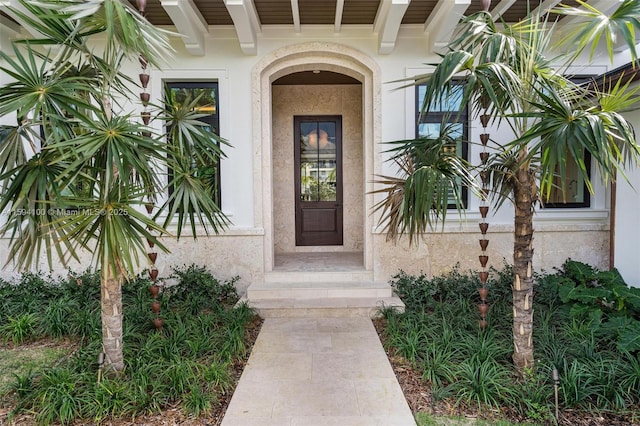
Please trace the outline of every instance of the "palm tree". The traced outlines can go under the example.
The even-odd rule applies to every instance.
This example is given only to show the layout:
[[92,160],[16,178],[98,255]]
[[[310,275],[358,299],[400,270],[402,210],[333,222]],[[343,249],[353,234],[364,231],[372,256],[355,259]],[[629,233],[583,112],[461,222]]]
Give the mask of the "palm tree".
[[[580,0],[578,7],[560,6],[552,12],[581,17],[584,21],[567,32],[557,47],[551,44],[552,37],[560,28],[549,16],[531,13],[519,23],[509,25],[505,23],[497,24],[488,12],[482,11],[462,20],[446,52],[430,73],[414,77],[412,84],[427,84],[421,113],[428,113],[432,105],[441,105],[462,86],[463,105],[467,105],[472,116],[487,115],[490,122],[509,127],[515,136],[512,141],[503,145],[496,144],[483,172],[491,190],[489,196],[497,208],[509,199],[514,205],[514,250],[513,317],[514,363],[520,371],[534,364],[532,333],[533,319],[533,217],[535,204],[549,198],[552,188],[557,187],[564,193],[568,164],[575,165],[589,189],[593,190],[583,153],[590,154],[604,180],[609,181],[628,164],[638,162],[640,150],[635,140],[632,125],[620,114],[636,103],[636,90],[621,81],[581,85],[572,83],[566,69],[590,46],[592,57],[602,39],[611,54],[617,36],[629,46],[632,60],[636,60],[635,33],[640,27],[640,1],[624,0],[609,17]],[[385,192],[385,197],[376,207],[386,225],[387,237],[394,239],[404,234],[415,236],[445,217],[448,204],[443,192],[454,197],[459,208],[461,203],[456,174],[476,193],[479,186],[467,178],[473,169],[469,164],[444,152],[446,132],[437,137],[413,141],[403,141],[393,148],[394,160],[402,159],[401,177],[384,179],[386,186],[377,192]],[[552,53],[564,47],[572,52]],[[428,156],[429,149],[436,153]]]
[[[167,226],[177,217],[177,238],[181,235],[184,223],[190,223],[193,236],[197,222],[217,232],[228,223],[202,180],[195,173],[192,161],[204,158],[214,161],[221,155],[219,138],[206,127],[193,107],[195,100],[173,102],[169,97],[157,118],[167,123],[168,135],[158,133],[141,123],[141,116],[127,111],[138,98],[135,82],[121,72],[124,63],[140,60],[158,66],[171,51],[167,34],[153,26],[128,4],[115,0],[69,1],[47,0],[33,2],[21,0],[28,13],[13,11],[21,24],[40,33],[42,38],[14,41],[12,52],[0,52],[0,69],[11,81],[0,88],[0,116],[17,115],[17,125],[0,127],[0,210],[8,213],[1,232],[10,237],[10,262],[18,269],[32,268],[45,255],[51,265],[56,258],[65,264],[71,259],[79,259],[81,252],[89,251],[101,273],[102,335],[106,366],[115,371],[123,370],[121,286],[146,261],[146,240],[167,251],[159,236],[168,235]],[[173,188],[169,199],[152,218],[142,211],[145,203],[156,202],[169,186]],[[98,48],[91,44],[96,35],[105,41]],[[165,178],[167,167],[172,169],[170,182]],[[161,224],[156,220],[162,215],[165,221]]]

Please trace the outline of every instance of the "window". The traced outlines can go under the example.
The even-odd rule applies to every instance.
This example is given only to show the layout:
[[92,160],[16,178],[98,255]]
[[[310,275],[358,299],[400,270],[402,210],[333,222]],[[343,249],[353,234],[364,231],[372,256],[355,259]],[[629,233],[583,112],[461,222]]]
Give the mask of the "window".
[[[171,82],[166,84],[169,94],[175,102],[180,103],[188,99],[191,101],[200,96],[197,108],[198,112],[208,114],[198,119],[207,124],[212,131],[219,136],[219,123],[218,82]],[[196,175],[203,180],[205,187],[210,189],[214,200],[219,207],[221,199],[220,180],[220,163],[219,159],[213,164],[204,164],[200,161],[195,160],[193,165],[196,170]],[[172,179],[172,170],[168,170],[169,176]],[[174,188],[169,187],[169,191],[172,192]]]
[[[544,208],[586,208],[590,207],[590,195],[587,186],[581,173],[576,164],[568,162],[566,166],[565,177],[565,190],[563,194],[560,176],[555,177],[553,186],[549,198],[545,199],[543,204]],[[593,76],[580,76],[576,75],[569,78],[573,83],[581,85],[590,84],[593,82]],[[591,160],[590,153],[584,152],[584,160],[586,169],[590,172]]]
[[[590,207],[590,194],[583,177],[576,164],[568,162],[566,166],[566,172],[565,190],[564,195],[560,181],[560,176],[554,177],[554,183],[549,198],[544,201],[544,208],[583,208]],[[589,153],[585,153],[584,158],[586,169],[590,170],[591,157]]]
[[[461,84],[454,85],[449,96],[446,101],[432,104],[426,114],[421,114],[426,90],[426,84],[416,85],[416,138],[431,137],[437,137],[443,124],[450,125],[454,133],[451,135],[456,141],[455,146],[451,146],[449,149],[454,150],[461,158],[468,159],[468,145],[466,142],[468,139],[468,113],[466,105],[462,105],[463,88]],[[468,204],[468,192],[466,187],[462,187],[462,204],[466,208]],[[450,197],[449,208],[455,208],[455,201]]]

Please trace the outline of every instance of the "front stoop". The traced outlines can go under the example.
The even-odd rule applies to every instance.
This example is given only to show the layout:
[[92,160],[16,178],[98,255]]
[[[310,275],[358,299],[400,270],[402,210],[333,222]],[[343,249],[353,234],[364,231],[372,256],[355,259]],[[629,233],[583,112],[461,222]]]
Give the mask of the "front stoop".
[[[307,317],[311,318],[328,317],[363,317],[372,318],[378,316],[381,309],[391,307],[403,311],[405,305],[393,292],[389,284],[380,282],[352,280],[352,275],[345,277],[338,273],[317,273],[313,275],[300,277],[301,273],[279,273],[278,278],[287,278],[280,281],[274,281],[272,277],[265,279],[265,282],[255,283],[249,286],[246,296],[240,302],[245,302],[263,318],[298,318]],[[323,274],[331,274],[331,278],[348,278],[341,281],[321,280]],[[293,275],[298,275],[297,281]]]

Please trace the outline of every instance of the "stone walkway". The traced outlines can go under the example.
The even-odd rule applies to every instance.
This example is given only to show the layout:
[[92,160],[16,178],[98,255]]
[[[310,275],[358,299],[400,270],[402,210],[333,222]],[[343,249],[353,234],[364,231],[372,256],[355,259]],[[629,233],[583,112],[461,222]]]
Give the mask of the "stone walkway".
[[415,426],[415,422],[371,321],[366,318],[267,318],[264,322],[249,359],[223,420],[222,426],[375,426]]

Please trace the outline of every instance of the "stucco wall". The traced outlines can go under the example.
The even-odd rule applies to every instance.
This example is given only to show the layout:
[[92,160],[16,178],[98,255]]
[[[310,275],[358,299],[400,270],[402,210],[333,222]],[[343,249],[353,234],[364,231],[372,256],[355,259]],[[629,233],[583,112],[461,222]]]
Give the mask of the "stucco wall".
[[363,212],[364,196],[362,134],[362,85],[326,85],[312,86],[274,85],[272,89],[273,183],[274,253],[281,253],[313,250],[308,247],[295,247],[294,134],[293,115],[342,115],[343,188],[343,218],[344,242],[342,247],[331,247],[330,250],[360,251],[363,249]]
[[[480,236],[479,232],[467,230],[451,232],[443,233],[437,232],[426,234],[419,244],[409,247],[408,238],[403,238],[395,244],[387,241],[384,235],[378,233],[374,238],[375,280],[386,281],[401,269],[409,273],[423,272],[433,277],[449,271],[459,262],[462,271],[479,270],[478,256],[480,252],[478,240]],[[534,255],[533,266],[536,271],[549,270],[560,265],[568,258],[588,263],[599,268],[608,268],[608,258],[609,232],[603,226],[583,227],[579,231],[573,226],[552,225],[545,230],[537,230],[534,234]],[[513,232],[506,226],[497,226],[498,230],[490,230],[486,237],[490,240],[487,252],[489,259],[489,265],[501,270],[505,261],[512,265],[513,251]]]
[[[263,236],[252,232],[244,232],[240,231],[233,235],[225,235],[211,236],[201,235],[195,240],[190,237],[183,237],[178,241],[173,238],[161,238],[162,242],[166,245],[171,253],[164,253],[158,250],[149,250],[159,252],[155,265],[159,271],[159,279],[167,278],[172,272],[172,267],[177,266],[194,264],[208,268],[217,279],[230,279],[236,276],[241,276],[236,286],[241,294],[254,281],[262,278],[263,252]],[[73,272],[81,272],[93,267],[92,257],[88,252],[80,253],[80,261],[71,261],[67,268],[54,257],[52,276],[65,276],[69,270]],[[15,278],[20,272],[13,270],[14,265],[9,264],[6,268],[0,269],[0,278],[7,279]],[[8,240],[3,238],[0,242],[0,260],[3,264],[9,257]],[[50,271],[46,258],[42,258],[38,265],[33,268],[34,271]],[[149,266],[142,263],[137,272],[141,272]]]
[[[616,189],[615,241],[614,256],[614,263],[628,284],[640,287],[640,253],[638,249],[640,238],[640,226],[638,226],[638,213],[640,209],[640,189],[638,184],[640,180],[640,168],[634,167],[626,173],[628,180],[618,178]],[[640,129],[640,111],[634,111],[626,114],[626,118],[631,121],[638,133]]]

